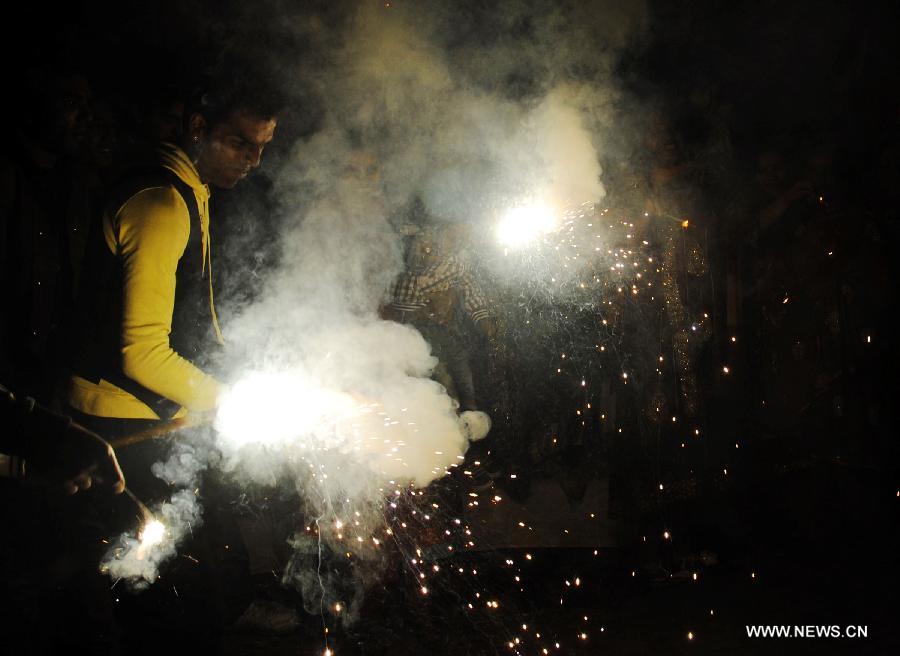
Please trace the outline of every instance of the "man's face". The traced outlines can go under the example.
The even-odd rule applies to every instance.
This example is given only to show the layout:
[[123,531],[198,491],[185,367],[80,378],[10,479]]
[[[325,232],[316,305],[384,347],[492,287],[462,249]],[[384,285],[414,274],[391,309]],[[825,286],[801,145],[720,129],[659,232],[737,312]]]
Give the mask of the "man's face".
[[413,242],[410,254],[410,264],[413,269],[424,268],[436,263],[439,259],[439,257],[435,235],[430,232],[423,232],[416,236]]
[[150,114],[147,123],[147,134],[154,143],[159,142],[177,143],[181,141],[183,130],[184,113],[185,111],[184,102],[178,99],[165,101],[157,105]]
[[764,192],[772,196],[776,196],[784,190],[787,180],[787,174],[785,165],[781,154],[773,150],[767,150],[760,153],[757,159],[757,163],[756,180],[759,188]]
[[117,143],[117,126],[115,116],[110,106],[106,102],[94,103],[91,121],[89,127],[87,143],[87,153],[94,165],[101,167],[109,166],[112,162]]
[[273,138],[277,120],[273,118],[264,119],[245,112],[236,112],[204,132],[196,164],[203,182],[222,188],[231,189],[253,169],[259,166],[264,148]]
[[90,105],[90,89],[86,80],[78,74],[53,78],[47,81],[44,90],[43,106],[37,138],[41,145],[50,152],[58,154],[73,154],[86,139],[91,118]]
[[661,166],[674,166],[681,162],[681,154],[678,145],[673,136],[671,127],[665,119],[661,118],[656,118],[652,122],[645,138],[649,150],[654,157],[656,163]]
[[372,189],[377,188],[381,180],[381,174],[379,166],[374,153],[368,150],[362,149],[357,149],[350,152],[344,172],[344,178],[352,181],[361,187]]

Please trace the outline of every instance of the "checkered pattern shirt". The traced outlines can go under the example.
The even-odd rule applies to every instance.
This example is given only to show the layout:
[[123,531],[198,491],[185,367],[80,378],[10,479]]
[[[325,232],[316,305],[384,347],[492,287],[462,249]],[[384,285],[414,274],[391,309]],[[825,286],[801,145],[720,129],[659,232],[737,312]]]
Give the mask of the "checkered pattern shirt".
[[455,257],[444,257],[438,262],[418,271],[405,271],[398,278],[393,289],[391,307],[402,312],[413,312],[426,306],[431,295],[454,288],[461,293],[465,310],[474,323],[490,315],[486,299],[481,289],[468,269]]

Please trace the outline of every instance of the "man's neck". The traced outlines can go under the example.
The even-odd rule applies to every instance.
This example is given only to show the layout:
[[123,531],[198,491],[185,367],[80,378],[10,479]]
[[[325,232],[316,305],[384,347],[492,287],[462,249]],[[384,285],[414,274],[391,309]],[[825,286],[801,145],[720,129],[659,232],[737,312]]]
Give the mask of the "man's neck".
[[198,147],[194,142],[186,140],[178,144],[181,149],[187,156],[197,172],[197,174],[202,184],[209,186],[209,177],[200,164],[200,160],[198,151]]

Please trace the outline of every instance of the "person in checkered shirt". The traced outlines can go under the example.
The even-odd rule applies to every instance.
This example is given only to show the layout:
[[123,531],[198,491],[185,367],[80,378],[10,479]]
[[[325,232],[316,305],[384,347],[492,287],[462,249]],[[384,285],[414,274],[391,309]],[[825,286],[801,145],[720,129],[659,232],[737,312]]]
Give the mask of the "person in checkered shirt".
[[394,284],[390,302],[383,311],[384,318],[412,325],[419,330],[430,344],[439,362],[434,374],[435,379],[446,387],[449,394],[459,402],[460,411],[474,410],[478,407],[466,340],[467,334],[465,323],[466,315],[483,335],[492,341],[497,336],[497,324],[492,315],[486,297],[471,272],[458,255],[462,234],[461,226],[430,226],[421,229],[414,235],[406,260],[406,267]]

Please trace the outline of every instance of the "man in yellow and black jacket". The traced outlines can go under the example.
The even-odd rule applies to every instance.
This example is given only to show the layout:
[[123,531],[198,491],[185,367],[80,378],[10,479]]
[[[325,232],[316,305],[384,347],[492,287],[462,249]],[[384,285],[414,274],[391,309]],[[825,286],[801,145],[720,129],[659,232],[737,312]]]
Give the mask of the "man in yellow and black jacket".
[[[215,410],[224,385],[202,368],[204,357],[224,343],[215,312],[212,272],[212,245],[209,208],[210,186],[230,189],[259,164],[263,150],[273,137],[279,100],[258,75],[229,67],[226,79],[213,84],[188,105],[181,143],[161,143],[144,155],[136,156],[115,175],[105,192],[105,210],[90,239],[79,293],[76,341],[66,395],[67,411],[80,425],[112,439],[147,428],[162,420]],[[156,587],[117,605],[116,621],[122,625],[123,651],[157,651],[176,638],[188,652],[217,654],[223,613],[207,535],[193,530],[184,547],[200,557],[192,568],[174,568],[168,575],[174,585]],[[166,446],[152,441],[120,449],[119,460],[130,488],[149,503],[168,493],[167,484],[152,474],[151,466],[165,456]]]
[[140,428],[143,424],[214,409],[224,385],[196,365],[203,354],[223,343],[214,305],[209,207],[210,185],[230,189],[259,164],[263,149],[272,139],[276,123],[275,97],[247,84],[238,83],[203,94],[187,113],[185,134],[181,144],[164,143],[125,166],[109,190],[102,224],[93,236],[84,277],[78,332],[81,345],[74,357],[66,400],[78,420],[110,436]]

